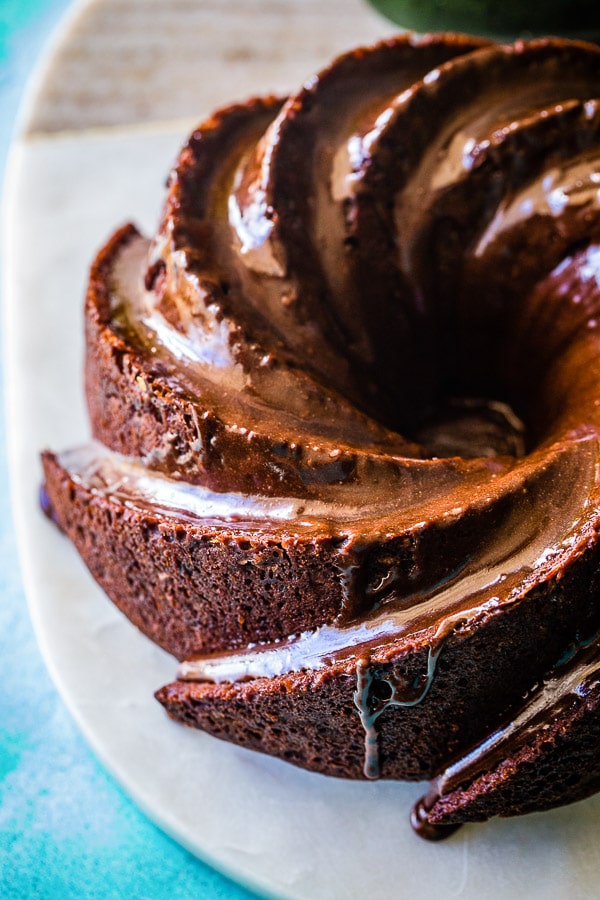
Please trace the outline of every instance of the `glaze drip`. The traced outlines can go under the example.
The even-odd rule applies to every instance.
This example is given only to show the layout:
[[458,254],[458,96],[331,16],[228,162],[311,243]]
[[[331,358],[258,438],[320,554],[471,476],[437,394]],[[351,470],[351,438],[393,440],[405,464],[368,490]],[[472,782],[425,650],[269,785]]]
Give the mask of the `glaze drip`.
[[[379,755],[379,742],[375,724],[380,715],[391,707],[406,707],[415,706],[423,702],[431,686],[434,677],[436,662],[442,647],[442,640],[436,635],[434,642],[428,651],[426,676],[412,684],[409,691],[405,683],[401,685],[386,677],[377,680],[369,658],[360,658],[356,664],[356,690],[354,694],[354,700],[365,734],[365,754],[364,771],[365,777],[372,780],[380,776]],[[382,688],[386,689],[382,697]]]
[[458,830],[461,826],[460,824],[446,825],[439,825],[431,823],[428,818],[429,814],[427,798],[421,798],[413,807],[411,811],[410,818],[411,825],[416,834],[425,839],[433,842],[437,842],[448,838]]

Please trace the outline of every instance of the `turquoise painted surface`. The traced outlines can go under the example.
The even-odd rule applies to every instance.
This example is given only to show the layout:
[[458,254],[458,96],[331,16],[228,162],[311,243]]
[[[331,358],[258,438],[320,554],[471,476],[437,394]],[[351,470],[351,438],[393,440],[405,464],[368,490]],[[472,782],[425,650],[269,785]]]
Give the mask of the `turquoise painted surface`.
[[[11,520],[5,446],[5,423],[0,424],[0,899],[5,900],[69,900],[73,898],[144,898],[148,900],[206,898],[218,900],[250,900],[251,895],[194,858],[151,824],[132,804],[90,753],[51,683],[37,649],[28,617],[19,573]],[[0,171],[4,171],[6,151],[24,81],[50,31],[68,4],[63,0],[0,0]]]

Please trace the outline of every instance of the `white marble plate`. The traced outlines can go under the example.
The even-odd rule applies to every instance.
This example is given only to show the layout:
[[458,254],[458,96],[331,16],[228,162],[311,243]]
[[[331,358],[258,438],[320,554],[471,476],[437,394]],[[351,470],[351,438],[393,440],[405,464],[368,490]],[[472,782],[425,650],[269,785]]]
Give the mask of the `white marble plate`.
[[125,621],[96,587],[68,542],[44,519],[38,509],[39,451],[46,446],[61,448],[88,436],[81,386],[82,330],[81,302],[89,263],[96,249],[115,226],[131,218],[149,232],[156,224],[166,173],[190,124],[220,102],[295,85],[337,50],[387,33],[388,27],[357,0],[229,0],[225,5],[216,0],[131,0],[102,0],[78,6],[63,28],[37,78],[11,158],[5,210],[6,374],[15,511],[26,590],[40,645],[57,686],[94,750],[149,817],[185,846],[241,882],[266,895],[311,900],[330,898],[509,898],[521,893],[533,898],[581,898],[598,895],[600,797],[547,814],[464,829],[443,845],[430,845],[411,834],[407,814],[421,787],[396,784],[350,784],[309,774],[170,723],[152,696],[157,687],[173,679],[176,664]]

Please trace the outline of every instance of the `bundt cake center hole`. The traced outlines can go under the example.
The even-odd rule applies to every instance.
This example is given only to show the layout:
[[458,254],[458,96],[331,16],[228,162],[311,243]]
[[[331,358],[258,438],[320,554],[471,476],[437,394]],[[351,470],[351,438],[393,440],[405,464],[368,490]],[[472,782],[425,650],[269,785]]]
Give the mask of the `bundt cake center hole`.
[[505,401],[460,397],[447,399],[422,421],[412,437],[425,447],[431,456],[440,457],[460,456],[465,458],[509,456],[521,457],[525,455],[528,442],[524,423],[510,406]]

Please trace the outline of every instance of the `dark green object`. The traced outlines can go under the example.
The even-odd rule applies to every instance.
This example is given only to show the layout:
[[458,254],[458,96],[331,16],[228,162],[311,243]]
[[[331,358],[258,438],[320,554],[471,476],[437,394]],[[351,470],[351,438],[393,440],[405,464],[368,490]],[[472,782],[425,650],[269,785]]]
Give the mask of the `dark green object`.
[[384,15],[402,27],[422,32],[447,30],[464,32],[511,40],[519,36],[558,35],[600,41],[600,0],[545,0],[541,3],[524,0],[370,0],[373,6]]

